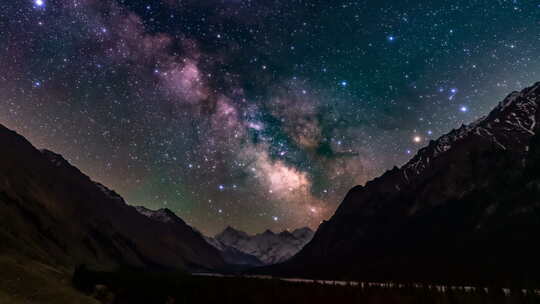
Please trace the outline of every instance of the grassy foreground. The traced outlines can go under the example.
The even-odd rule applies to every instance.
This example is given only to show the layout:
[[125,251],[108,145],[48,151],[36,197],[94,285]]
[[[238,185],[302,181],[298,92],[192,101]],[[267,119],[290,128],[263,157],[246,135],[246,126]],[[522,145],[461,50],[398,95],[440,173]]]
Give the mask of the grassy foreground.
[[506,296],[501,289],[495,289],[487,294],[481,287],[475,291],[453,290],[443,292],[427,288],[417,288],[410,286],[399,288],[393,288],[329,285],[287,282],[276,279],[258,279],[235,277],[224,278],[216,277],[200,277],[179,273],[148,273],[133,271],[122,271],[111,273],[89,271],[85,269],[80,269],[74,274],[73,283],[78,289],[100,300],[104,303],[127,303],[131,304],[148,303],[253,303],[261,304],[299,303],[375,303],[479,303],[540,303],[540,296],[530,292],[526,294],[520,291],[515,291]]
[[69,272],[56,269],[36,261],[21,257],[7,256],[0,255],[0,304],[16,304],[23,303],[56,304],[76,303],[87,304],[100,304],[96,300],[78,291],[72,286]]

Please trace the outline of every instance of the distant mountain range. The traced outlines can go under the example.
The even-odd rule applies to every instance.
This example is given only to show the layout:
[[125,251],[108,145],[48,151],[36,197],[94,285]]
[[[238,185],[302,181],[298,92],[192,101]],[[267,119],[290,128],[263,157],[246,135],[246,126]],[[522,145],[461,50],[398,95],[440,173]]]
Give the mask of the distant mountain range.
[[[300,251],[305,244],[310,241],[314,233],[310,228],[306,227],[297,229],[291,232],[285,231],[277,234],[267,229],[264,233],[253,235],[249,235],[242,231],[237,230],[229,226],[214,237],[207,237],[190,227],[192,232],[201,236],[211,245],[218,250],[226,263],[230,266],[243,266],[242,268],[253,267],[280,263],[290,258]],[[138,206],[134,208],[141,214],[153,220],[172,226],[176,225],[187,226],[184,221],[171,211],[165,208],[157,210],[151,210],[142,206]],[[230,271],[236,267],[229,267]]]
[[321,224],[314,237],[295,257],[285,263],[264,269],[263,272],[289,276],[368,279],[373,280],[416,280],[474,282],[518,282],[540,281],[540,123],[540,82],[531,87],[511,94],[486,116],[469,125],[465,125],[429,143],[401,168],[396,167],[362,186],[351,189],[331,219]]
[[269,265],[283,262],[290,258],[302,249],[305,244],[311,240],[314,232],[308,227],[297,229],[291,232],[287,231],[277,233],[267,230],[263,233],[252,235],[246,233],[235,229],[231,227],[227,227],[224,231],[212,238],[207,238],[207,241],[222,252],[226,262],[230,264],[253,266]]
[[21,136],[0,125],[0,256],[23,256],[58,268],[71,269],[80,263],[104,269],[125,266],[159,269],[182,269],[187,271],[216,270],[224,268],[226,264],[219,251],[207,243],[201,235],[168,210],[161,210],[150,216],[141,215],[146,212],[127,205],[119,195],[100,184],[95,182],[67,162],[62,156],[47,150],[38,150]]

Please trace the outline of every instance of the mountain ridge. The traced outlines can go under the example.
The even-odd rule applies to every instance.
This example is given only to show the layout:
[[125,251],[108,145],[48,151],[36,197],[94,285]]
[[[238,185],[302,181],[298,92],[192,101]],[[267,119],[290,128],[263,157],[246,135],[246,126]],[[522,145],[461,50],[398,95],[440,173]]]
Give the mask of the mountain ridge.
[[[509,278],[517,278],[524,281],[537,277],[533,270],[540,267],[532,258],[532,253],[540,253],[539,247],[533,244],[533,237],[540,228],[538,217],[540,213],[539,175],[529,167],[538,168],[539,125],[538,97],[540,93],[540,82],[519,92],[512,92],[487,115],[471,124],[462,126],[432,141],[400,168],[395,167],[362,186],[356,186],[349,191],[333,216],[321,224],[312,240],[294,257],[283,264],[261,270],[275,274],[291,276],[344,277],[368,279],[407,279],[448,280],[460,278],[482,281]],[[520,247],[523,251],[521,261],[511,249]],[[530,210],[528,214],[517,214],[518,209]],[[531,264],[525,268],[525,261]]]
[[44,149],[39,151],[32,144],[19,134],[0,125],[0,142],[2,146],[0,161],[0,213],[4,219],[0,225],[0,237],[7,246],[0,248],[0,254],[23,255],[46,263],[52,266],[72,268],[82,263],[105,269],[126,266],[149,268],[165,268],[189,270],[194,269],[221,269],[225,264],[218,251],[206,243],[203,238],[182,222],[178,222],[175,227],[170,227],[141,215],[135,208],[127,204],[120,195],[101,184],[93,181],[59,154]]

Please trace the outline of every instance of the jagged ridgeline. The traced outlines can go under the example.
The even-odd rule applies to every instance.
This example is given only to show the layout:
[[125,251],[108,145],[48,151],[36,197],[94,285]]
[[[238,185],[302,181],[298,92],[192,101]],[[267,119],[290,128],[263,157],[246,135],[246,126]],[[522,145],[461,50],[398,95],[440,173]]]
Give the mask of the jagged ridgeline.
[[212,238],[207,238],[208,242],[221,251],[226,261],[231,264],[236,264],[250,266],[255,266],[268,265],[280,263],[289,259],[301,250],[306,243],[310,241],[314,233],[311,229],[307,227],[296,229],[290,232],[285,230],[277,234],[268,229],[263,233],[252,235],[237,230],[229,226],[222,232]]
[[539,107],[540,83],[531,87],[511,94],[486,116],[469,125],[465,125],[431,142],[401,168],[395,168],[363,186],[357,186],[348,193],[333,217],[321,225],[311,242],[289,262],[267,269],[271,273],[285,275],[388,280],[425,280],[485,282],[540,282],[540,248],[538,240],[540,236],[540,146]]

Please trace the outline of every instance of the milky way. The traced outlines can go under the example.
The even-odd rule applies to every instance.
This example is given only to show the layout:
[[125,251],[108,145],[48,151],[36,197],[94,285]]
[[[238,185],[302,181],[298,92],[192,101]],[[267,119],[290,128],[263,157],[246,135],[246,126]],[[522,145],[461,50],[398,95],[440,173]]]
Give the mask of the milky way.
[[59,152],[84,172],[122,194],[130,204],[157,208],[168,207],[202,232],[213,234],[229,224],[252,233],[268,228],[279,230],[309,225],[313,227],[330,217],[349,188],[365,182],[395,165],[401,165],[430,140],[482,116],[506,94],[540,80],[540,2],[534,1],[317,1],[202,0],[196,1],[30,0],[0,2],[0,122],[29,138],[37,146]]

